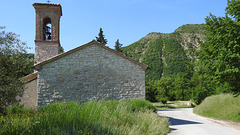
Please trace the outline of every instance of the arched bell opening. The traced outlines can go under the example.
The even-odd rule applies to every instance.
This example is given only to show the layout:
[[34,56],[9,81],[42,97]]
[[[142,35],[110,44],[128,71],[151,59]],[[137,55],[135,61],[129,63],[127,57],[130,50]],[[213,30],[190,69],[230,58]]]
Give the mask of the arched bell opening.
[[49,17],[45,17],[47,18],[44,18],[43,23],[43,40],[47,41],[51,41],[52,37],[51,28],[51,19]]

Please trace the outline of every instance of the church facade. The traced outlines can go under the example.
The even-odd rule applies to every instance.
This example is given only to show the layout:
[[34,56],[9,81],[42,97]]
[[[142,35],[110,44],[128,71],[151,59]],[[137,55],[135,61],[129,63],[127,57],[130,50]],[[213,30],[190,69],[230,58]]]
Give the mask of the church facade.
[[34,107],[46,105],[53,102],[70,101],[76,101],[83,102],[93,100],[93,101],[104,100],[121,100],[138,98],[141,99],[145,99],[145,71],[148,67],[126,56],[121,53],[106,46],[94,40],[59,55],[60,42],[59,41],[59,24],[62,13],[62,7],[58,4],[51,4],[35,3],[34,6],[36,13],[36,28],[35,51],[35,61],[38,63],[34,65],[36,71],[32,74],[29,75],[23,78],[27,83],[24,95],[21,99],[21,103],[26,107]]

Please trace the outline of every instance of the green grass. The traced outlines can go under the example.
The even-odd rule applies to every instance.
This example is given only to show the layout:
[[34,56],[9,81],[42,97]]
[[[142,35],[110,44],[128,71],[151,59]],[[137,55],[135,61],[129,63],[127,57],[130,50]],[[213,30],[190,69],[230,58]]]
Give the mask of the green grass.
[[216,119],[233,121],[236,122],[240,122],[240,96],[236,97],[230,94],[219,94],[221,95],[216,95],[208,97],[204,100],[201,104],[194,108],[194,113],[207,117],[216,118]]
[[160,117],[152,111],[155,109],[150,102],[143,100],[133,99],[135,100],[117,101],[108,101],[92,102],[88,102],[81,104],[75,102],[59,103],[54,103],[43,107],[38,110],[33,110],[16,107],[9,108],[4,115],[0,115],[0,134],[7,135],[20,135],[18,134],[27,135],[89,135],[135,135],[150,135],[148,134],[157,135],[161,135],[166,134],[170,131],[168,125],[169,125],[168,120],[169,119]]
[[185,101],[184,103],[180,101],[168,101],[167,104],[164,105],[164,104],[160,102],[156,103],[152,103],[154,107],[156,107],[158,109],[170,109],[185,108],[189,108],[191,107],[187,105]]

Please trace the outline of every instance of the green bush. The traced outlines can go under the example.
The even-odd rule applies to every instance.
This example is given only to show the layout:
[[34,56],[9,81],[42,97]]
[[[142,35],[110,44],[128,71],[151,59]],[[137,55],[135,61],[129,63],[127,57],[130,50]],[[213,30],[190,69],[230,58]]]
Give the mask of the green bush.
[[24,108],[23,106],[19,105],[14,105],[16,106],[10,106],[6,111],[5,109],[5,114],[8,115],[20,114],[33,113],[36,111],[32,109]]
[[58,112],[64,110],[70,110],[74,108],[78,108],[79,104],[76,102],[70,102],[64,103],[60,102],[56,102],[42,107],[40,109],[39,107],[39,112]]
[[167,98],[163,98],[159,101],[161,101],[161,103],[165,105],[167,102]]
[[131,100],[126,100],[125,103],[129,105],[128,106],[132,109],[129,110],[132,110],[134,112],[144,112],[148,110],[153,110],[157,109],[153,106],[151,102],[145,100],[139,99],[133,99]]
[[208,97],[204,100],[201,104],[194,108],[194,113],[198,114],[203,116],[210,117],[223,120],[228,120],[238,122],[240,122],[240,96],[236,97],[233,96],[235,95],[227,94],[219,94],[221,95],[216,95]]

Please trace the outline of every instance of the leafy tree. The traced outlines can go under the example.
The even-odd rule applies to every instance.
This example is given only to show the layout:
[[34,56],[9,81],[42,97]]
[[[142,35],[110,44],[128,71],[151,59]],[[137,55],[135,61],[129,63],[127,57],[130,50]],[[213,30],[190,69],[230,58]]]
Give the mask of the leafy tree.
[[164,78],[159,79],[161,80],[155,81],[156,93],[157,93],[156,95],[156,99],[161,102],[163,103],[170,99],[172,99],[172,88],[173,90],[172,79],[169,77],[162,77]]
[[121,51],[122,43],[121,45],[118,38],[117,41],[115,43],[115,50],[119,51],[120,53]]
[[188,100],[190,97],[189,86],[190,88],[190,78],[188,78],[188,74],[186,73],[181,72],[177,74],[173,83],[174,86],[176,99],[181,100]]
[[105,45],[107,44],[107,38],[106,40],[103,34],[102,28],[100,28],[100,32],[99,33],[97,38],[96,36],[96,40],[101,43]]
[[240,0],[228,0],[228,5],[226,9],[225,17],[217,17],[211,14],[206,19],[206,42],[201,44],[201,50],[199,55],[200,63],[201,68],[206,69],[201,73],[206,75],[212,76],[217,85],[220,85],[224,83],[228,84],[232,89],[232,91],[236,93],[240,93],[240,50],[240,10]]
[[4,31],[4,27],[0,27],[0,80],[0,112],[4,110],[7,106],[17,103],[19,101],[15,98],[22,95],[24,90],[24,82],[22,82],[20,78],[32,72],[31,66],[33,65],[33,59],[29,59],[27,54],[26,56],[26,48],[27,50],[26,44],[20,41],[15,33],[10,32],[6,32]]
[[152,102],[157,102],[156,95],[157,95],[155,86],[154,85],[154,81],[147,81],[145,85],[146,87],[146,99]]
[[190,83],[190,87],[189,91],[191,95],[191,99],[193,99],[195,103],[200,104],[205,98],[214,94],[218,94],[216,93],[216,89],[217,87],[213,77],[207,74],[200,74],[198,73],[202,70],[199,70],[199,72],[194,72],[194,73],[191,79]]

